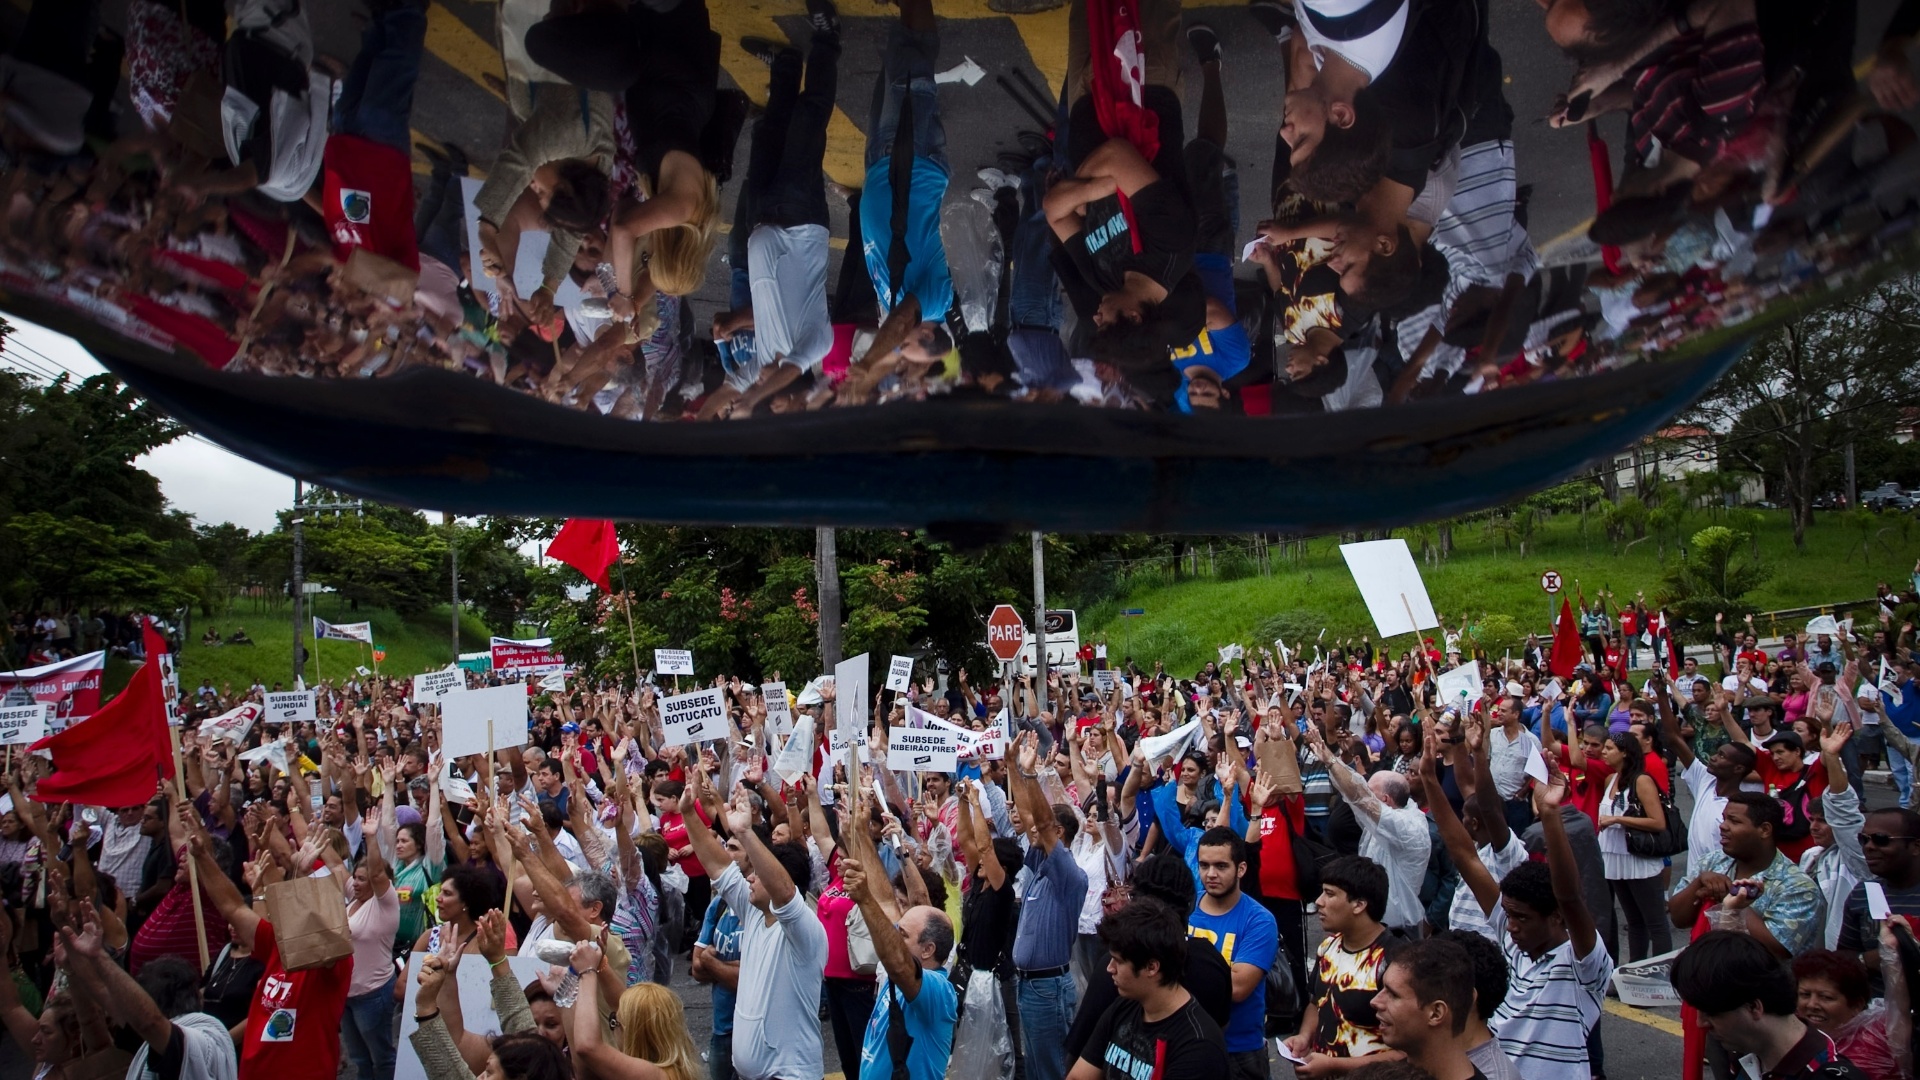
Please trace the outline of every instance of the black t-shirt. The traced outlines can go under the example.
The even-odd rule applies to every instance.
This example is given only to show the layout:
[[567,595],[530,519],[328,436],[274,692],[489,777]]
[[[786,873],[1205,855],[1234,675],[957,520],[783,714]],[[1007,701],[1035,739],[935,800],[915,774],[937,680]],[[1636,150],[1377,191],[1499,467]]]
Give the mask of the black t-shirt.
[[1221,1080],[1228,1075],[1229,1061],[1221,1028],[1191,999],[1181,1008],[1155,1024],[1146,1021],[1139,1003],[1121,998],[1105,1011],[1079,1058],[1102,1068],[1105,1080]]
[[257,986],[266,972],[264,964],[255,956],[236,957],[232,955],[232,946],[222,950],[207,973],[203,987],[203,1010],[230,1028],[247,1020]]
[[[1187,960],[1181,983],[1206,1015],[1222,1030],[1229,1021],[1233,1005],[1232,968],[1211,943],[1195,938],[1188,938]],[[1113,1004],[1121,1000],[1105,965],[1101,964],[1091,971],[1066,1043],[1069,1054],[1078,1057],[1091,1044],[1094,1033]]]
[[1405,40],[1420,43],[1418,48],[1402,48],[1382,77],[1363,92],[1362,106],[1379,110],[1392,135],[1386,177],[1419,191],[1425,184],[1428,172],[1464,134],[1473,102],[1466,96],[1468,75],[1480,67],[1480,50],[1486,46],[1487,29],[1473,0],[1417,0],[1411,7]]
[[1015,933],[1014,890],[1013,880],[1016,868],[1008,868],[1005,882],[1000,889],[991,888],[984,877],[976,876],[971,889],[963,902],[962,931],[958,945],[961,957],[976,969],[998,970],[1010,962],[1010,947]]

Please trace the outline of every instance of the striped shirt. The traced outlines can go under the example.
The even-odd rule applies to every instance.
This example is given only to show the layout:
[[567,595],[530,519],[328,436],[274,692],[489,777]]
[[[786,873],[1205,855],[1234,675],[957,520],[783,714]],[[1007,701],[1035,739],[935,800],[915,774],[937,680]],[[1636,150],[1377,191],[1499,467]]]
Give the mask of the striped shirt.
[[1697,163],[1706,164],[1754,117],[1765,83],[1764,48],[1754,23],[1743,23],[1708,36],[1689,34],[1663,45],[1627,74],[1634,91],[1628,129],[1636,159],[1646,161],[1656,144]]
[[1536,960],[1519,949],[1508,936],[1504,905],[1495,905],[1488,921],[1499,935],[1511,976],[1507,996],[1488,1022],[1492,1032],[1524,1080],[1591,1080],[1586,1049],[1588,1034],[1599,1019],[1604,992],[1613,971],[1613,961],[1598,939],[1586,957],[1575,957],[1573,941],[1564,942]]
[[[1456,888],[1448,913],[1448,929],[1478,933],[1499,944],[1502,938],[1493,928],[1471,889],[1463,880]],[[1477,850],[1477,857],[1497,883],[1502,880],[1516,867],[1529,859],[1527,847],[1519,835],[1510,831],[1505,846],[1497,852],[1489,845],[1480,845]]]

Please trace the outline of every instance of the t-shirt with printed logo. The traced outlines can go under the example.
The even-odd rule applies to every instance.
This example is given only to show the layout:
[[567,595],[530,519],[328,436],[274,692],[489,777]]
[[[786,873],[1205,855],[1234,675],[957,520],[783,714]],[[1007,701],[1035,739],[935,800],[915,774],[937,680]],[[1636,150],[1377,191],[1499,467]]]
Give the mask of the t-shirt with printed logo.
[[351,953],[328,967],[289,972],[283,966],[272,924],[263,918],[256,929],[254,948],[265,968],[248,1016],[240,1064],[240,1080],[334,1080],[339,1068],[341,1022],[350,986],[353,963]]
[[1139,1003],[1123,998],[1115,1001],[1107,1010],[1086,1043],[1081,1059],[1101,1069],[1104,1080],[1220,1080],[1229,1074],[1229,1060],[1221,1030],[1191,996],[1184,1006],[1157,1022],[1148,1022]]
[[344,263],[354,247],[364,247],[417,273],[420,268],[418,245],[413,223],[414,193],[410,158],[398,149],[356,136],[335,134],[327,140],[324,156],[324,181],[322,207],[337,258]]

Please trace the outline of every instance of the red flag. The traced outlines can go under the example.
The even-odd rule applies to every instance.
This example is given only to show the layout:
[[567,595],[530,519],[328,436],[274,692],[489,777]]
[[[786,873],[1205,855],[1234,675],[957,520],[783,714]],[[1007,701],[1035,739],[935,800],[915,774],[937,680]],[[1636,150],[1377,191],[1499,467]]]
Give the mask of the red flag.
[[167,647],[148,623],[143,634],[148,653],[147,662],[137,669],[125,690],[91,717],[32,744],[30,750],[50,750],[56,772],[39,784],[32,798],[46,803],[73,803],[119,807],[143,804],[155,796],[157,780],[174,776],[161,667]]
[[569,519],[549,546],[547,555],[573,567],[605,591],[612,592],[608,569],[619,557],[619,547],[613,523],[605,520],[591,519]]
[[1682,657],[1672,635],[1671,625],[1666,612],[1662,610],[1659,617],[1659,632],[1664,641],[1667,660],[1667,672],[1669,680],[1679,679],[1682,668]]
[[[1145,67],[1138,11],[1128,0],[1093,0],[1087,7],[1091,63],[1091,95],[1101,130],[1109,137],[1127,140],[1149,162],[1157,155],[1161,144],[1157,113],[1144,106]],[[1133,253],[1143,249],[1130,198],[1123,192],[1117,193],[1128,228]]]
[[[1590,165],[1594,177],[1596,213],[1603,212],[1609,208],[1613,195],[1613,180],[1610,153],[1606,143],[1597,130],[1597,124],[1589,123],[1586,131],[1590,156]],[[1620,249],[1616,246],[1602,246],[1603,264],[1609,272],[1618,274],[1621,268]]]
[[1556,620],[1550,657],[1550,668],[1554,675],[1563,679],[1572,677],[1583,656],[1581,639],[1570,602],[1563,596],[1561,610]]

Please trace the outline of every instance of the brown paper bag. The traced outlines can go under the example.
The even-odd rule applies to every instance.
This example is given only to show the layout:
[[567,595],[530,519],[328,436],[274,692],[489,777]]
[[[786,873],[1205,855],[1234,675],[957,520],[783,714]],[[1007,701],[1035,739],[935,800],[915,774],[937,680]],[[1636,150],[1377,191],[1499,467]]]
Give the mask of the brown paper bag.
[[386,302],[397,309],[403,309],[412,303],[418,282],[418,274],[393,260],[364,248],[355,246],[350,252],[344,270],[344,278],[348,284]]
[[289,972],[324,967],[352,954],[352,942],[348,929],[346,908],[338,885],[328,879],[305,877],[267,885],[265,891],[266,910],[283,965]]

